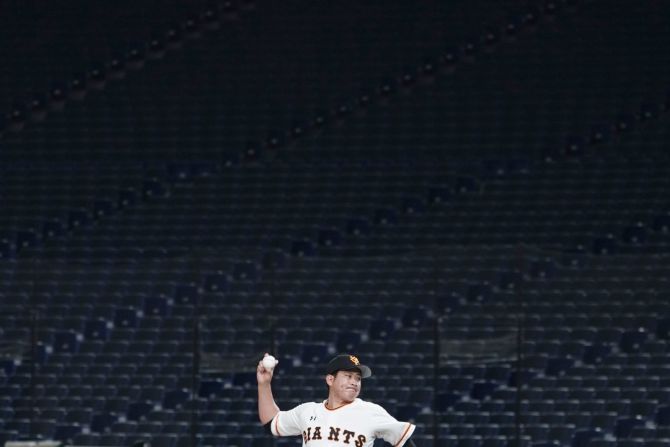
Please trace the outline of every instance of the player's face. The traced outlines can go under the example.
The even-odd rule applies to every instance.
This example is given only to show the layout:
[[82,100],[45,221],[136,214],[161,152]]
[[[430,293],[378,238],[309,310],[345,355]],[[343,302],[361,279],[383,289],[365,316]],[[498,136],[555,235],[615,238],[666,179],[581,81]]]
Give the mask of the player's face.
[[329,385],[333,396],[344,402],[352,402],[357,398],[361,390],[361,383],[362,379],[360,373],[356,371],[338,371],[335,376],[328,376],[332,377],[332,381]]

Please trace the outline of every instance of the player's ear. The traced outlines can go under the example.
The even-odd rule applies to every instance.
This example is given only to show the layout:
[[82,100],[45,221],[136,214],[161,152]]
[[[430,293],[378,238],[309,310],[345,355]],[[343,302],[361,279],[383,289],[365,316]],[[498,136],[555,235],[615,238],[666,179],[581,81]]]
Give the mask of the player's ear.
[[331,374],[327,374],[325,377],[325,380],[328,386],[332,386],[333,383],[335,379],[335,376]]

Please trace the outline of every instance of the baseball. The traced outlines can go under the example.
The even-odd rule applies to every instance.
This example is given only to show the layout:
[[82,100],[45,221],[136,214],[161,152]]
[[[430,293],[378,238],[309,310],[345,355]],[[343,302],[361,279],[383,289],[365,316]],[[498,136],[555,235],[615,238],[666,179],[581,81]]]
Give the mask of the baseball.
[[273,370],[279,361],[276,358],[271,355],[268,355],[263,358],[262,363],[263,367],[267,370]]

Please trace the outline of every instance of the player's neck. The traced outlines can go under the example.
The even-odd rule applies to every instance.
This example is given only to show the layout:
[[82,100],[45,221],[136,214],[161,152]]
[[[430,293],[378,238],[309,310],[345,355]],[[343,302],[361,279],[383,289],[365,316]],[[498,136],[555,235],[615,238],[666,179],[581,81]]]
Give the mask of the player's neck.
[[351,403],[354,401],[346,401],[344,400],[331,395],[329,395],[328,398],[325,403],[326,408],[330,410],[334,410],[341,407]]

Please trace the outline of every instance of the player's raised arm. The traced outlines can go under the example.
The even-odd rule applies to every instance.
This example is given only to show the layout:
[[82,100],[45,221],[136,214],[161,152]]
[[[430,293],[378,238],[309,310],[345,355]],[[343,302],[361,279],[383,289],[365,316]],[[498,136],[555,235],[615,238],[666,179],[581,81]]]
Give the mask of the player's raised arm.
[[[258,364],[257,369],[258,395],[258,410],[260,422],[264,425],[270,422],[280,410],[274,400],[271,387],[271,382],[274,368],[265,367],[269,364],[262,359]],[[266,353],[265,356],[267,357],[270,355]]]

